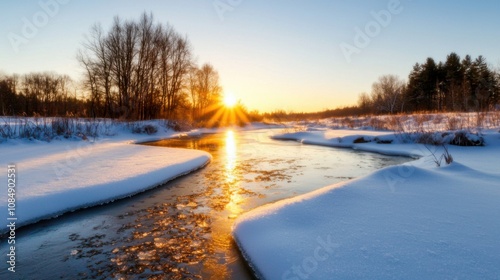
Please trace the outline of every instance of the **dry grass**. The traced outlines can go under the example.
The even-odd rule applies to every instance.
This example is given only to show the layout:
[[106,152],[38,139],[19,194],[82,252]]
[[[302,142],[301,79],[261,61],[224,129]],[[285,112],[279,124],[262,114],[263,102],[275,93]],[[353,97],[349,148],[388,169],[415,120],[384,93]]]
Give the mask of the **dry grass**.
[[442,144],[443,152],[439,158],[436,154],[438,150],[439,149],[431,149],[429,146],[425,145],[425,146],[427,149],[431,154],[433,162],[435,163],[437,167],[441,167],[443,159],[447,165],[451,164],[454,160],[447,147],[445,146],[447,145]]
[[335,118],[327,119],[328,123],[331,128],[347,128],[351,129],[370,128],[377,130],[390,130],[403,133],[420,132],[452,131],[463,130],[478,132],[485,129],[496,129],[500,128],[500,111],[493,111],[489,112],[453,113],[428,113],[404,115],[386,115],[376,116]]
[[50,142],[54,139],[63,138],[73,138],[85,140],[93,139],[94,141],[97,137],[104,136],[111,136],[115,134],[115,130],[120,127],[125,127],[131,132],[136,133],[155,134],[160,126],[164,125],[166,129],[171,129],[172,122],[163,121],[165,122],[158,121],[152,124],[151,122],[126,122],[108,119],[100,119],[78,118],[69,116],[67,117],[42,117],[36,116],[34,117],[6,117],[0,118],[0,142],[9,139],[19,139],[38,140]]

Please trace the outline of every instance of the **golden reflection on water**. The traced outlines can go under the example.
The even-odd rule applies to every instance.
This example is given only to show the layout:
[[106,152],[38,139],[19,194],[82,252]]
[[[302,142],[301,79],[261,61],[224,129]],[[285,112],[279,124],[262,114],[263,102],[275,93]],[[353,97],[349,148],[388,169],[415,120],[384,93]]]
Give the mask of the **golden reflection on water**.
[[237,152],[236,141],[235,136],[233,131],[230,130],[226,132],[225,141],[226,161],[226,171],[232,172],[234,170],[236,163]]
[[234,132],[230,130],[226,132],[225,143],[226,158],[225,167],[225,181],[228,186],[229,202],[225,207],[230,213],[230,217],[234,217],[241,213],[242,210],[240,204],[243,200],[239,192],[240,184],[236,168],[237,160],[237,144],[234,133]]
[[241,181],[238,167],[237,144],[237,140],[233,131],[230,130],[226,132],[224,140],[225,148],[223,178],[220,178],[222,186],[222,194],[227,197],[222,201],[227,201],[223,211],[217,215],[218,218],[213,221],[212,228],[212,242],[216,257],[208,259],[205,263],[205,268],[210,271],[211,279],[224,279],[228,278],[230,274],[227,264],[236,261],[238,258],[231,249],[233,245],[230,228],[232,226],[233,220],[236,217],[242,212],[241,203],[243,199],[240,193],[240,185]]

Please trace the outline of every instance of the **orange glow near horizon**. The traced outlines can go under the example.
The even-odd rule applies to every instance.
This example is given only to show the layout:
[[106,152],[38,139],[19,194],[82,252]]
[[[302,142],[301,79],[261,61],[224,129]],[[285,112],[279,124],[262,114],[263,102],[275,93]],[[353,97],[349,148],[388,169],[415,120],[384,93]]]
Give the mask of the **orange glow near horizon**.
[[357,105],[358,94],[365,91],[361,89],[347,87],[340,85],[335,88],[331,88],[318,86],[310,90],[289,88],[286,84],[281,87],[274,87],[262,88],[259,84],[245,87],[234,83],[222,86],[232,89],[228,91],[225,91],[221,101],[224,107],[230,109],[232,106],[227,106],[226,99],[233,99],[236,103],[233,107],[237,107],[241,104],[250,112],[256,110],[261,113],[270,113],[280,111],[302,113],[308,113],[321,112],[325,110]]
[[247,117],[239,102],[233,101],[237,99],[234,98],[233,100],[227,100],[235,103],[233,106],[229,106],[228,101],[227,103],[225,99],[222,104],[217,105],[208,109],[209,112],[214,111],[216,112],[214,114],[208,122],[208,126],[215,126],[213,125],[223,126],[240,125],[238,124],[250,122]]

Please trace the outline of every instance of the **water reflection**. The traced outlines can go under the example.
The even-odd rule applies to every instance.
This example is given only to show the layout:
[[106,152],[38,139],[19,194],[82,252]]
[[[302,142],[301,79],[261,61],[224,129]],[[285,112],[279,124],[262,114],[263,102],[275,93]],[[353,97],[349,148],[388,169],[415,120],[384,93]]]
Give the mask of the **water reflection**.
[[226,178],[226,182],[230,184],[233,184],[236,179],[236,177],[234,173],[236,165],[237,153],[236,140],[233,131],[230,130],[226,132],[225,137],[225,162]]
[[[212,203],[215,207],[211,210],[212,222],[212,226],[211,243],[214,249],[214,255],[206,261],[206,267],[210,272],[212,279],[227,279],[231,273],[228,269],[227,264],[238,260],[238,256],[231,247],[235,247],[230,233],[230,228],[232,223],[231,219],[235,217],[242,212],[240,204],[242,200],[240,192],[241,173],[238,169],[237,140],[233,131],[230,130],[225,133],[223,140],[224,146],[224,154],[219,155],[223,168],[220,178],[216,183],[218,186],[216,190],[220,192],[220,196],[215,196],[217,203]],[[217,177],[208,177],[213,180]]]
[[237,152],[237,145],[234,132],[230,130],[226,132],[225,141],[225,149],[226,153],[225,164],[225,180],[228,185],[229,197],[229,202],[226,206],[226,209],[231,212],[229,217],[235,217],[243,211],[240,205],[243,199],[239,192],[240,190],[240,182],[239,182],[236,170]]

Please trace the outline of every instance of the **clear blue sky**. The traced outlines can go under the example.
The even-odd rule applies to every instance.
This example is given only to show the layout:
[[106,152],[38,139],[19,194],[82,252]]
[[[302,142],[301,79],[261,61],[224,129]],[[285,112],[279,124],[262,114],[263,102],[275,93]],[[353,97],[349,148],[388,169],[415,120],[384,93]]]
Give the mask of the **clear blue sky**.
[[[157,21],[172,24],[177,31],[188,36],[198,63],[210,62],[218,70],[224,90],[233,93],[249,108],[267,112],[277,109],[300,111],[316,111],[355,103],[360,92],[370,92],[372,83],[383,74],[395,74],[405,79],[415,62],[424,62],[428,56],[442,61],[450,52],[455,51],[462,57],[468,54],[473,56],[484,55],[493,67],[499,67],[500,61],[500,0],[464,1],[400,0],[397,9],[392,9],[390,21],[373,25],[374,18],[371,12],[385,11],[394,0],[332,0],[328,1],[284,0],[178,0],[174,1],[88,0],[41,0],[35,1],[1,0],[0,5],[0,69],[7,73],[25,73],[33,71],[53,71],[71,76],[78,81],[82,72],[74,57],[92,23],[100,22],[107,29],[115,15],[128,19],[137,19],[143,11],[152,12]],[[355,42],[356,28],[363,30],[368,26],[371,32],[369,44],[365,41]],[[56,3],[61,2],[54,13],[44,18],[44,10],[39,3]],[[38,24],[37,31],[23,35],[24,19]],[[355,46],[358,52],[346,59],[341,48],[341,44]],[[11,42],[13,34],[23,39],[16,52]]]

